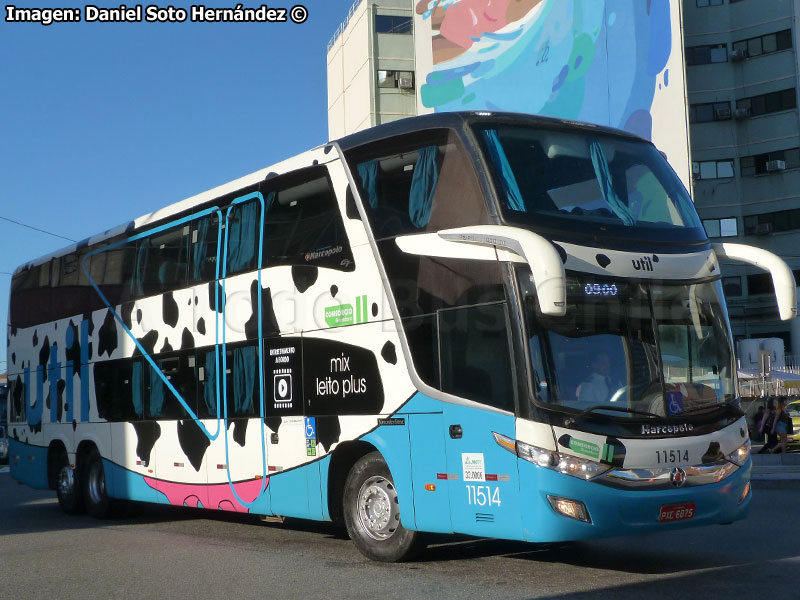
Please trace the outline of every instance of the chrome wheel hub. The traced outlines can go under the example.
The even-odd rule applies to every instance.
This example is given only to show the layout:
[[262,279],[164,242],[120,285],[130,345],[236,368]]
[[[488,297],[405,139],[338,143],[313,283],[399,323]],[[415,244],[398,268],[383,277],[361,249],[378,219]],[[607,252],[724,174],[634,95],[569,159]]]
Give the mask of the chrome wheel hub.
[[385,540],[391,537],[395,532],[400,523],[397,495],[395,488],[391,481],[383,477],[373,476],[363,483],[359,491],[357,508],[359,520],[366,533],[375,540]]
[[101,502],[105,494],[105,482],[103,469],[101,463],[94,463],[89,471],[88,478],[88,491],[92,501],[95,504]]

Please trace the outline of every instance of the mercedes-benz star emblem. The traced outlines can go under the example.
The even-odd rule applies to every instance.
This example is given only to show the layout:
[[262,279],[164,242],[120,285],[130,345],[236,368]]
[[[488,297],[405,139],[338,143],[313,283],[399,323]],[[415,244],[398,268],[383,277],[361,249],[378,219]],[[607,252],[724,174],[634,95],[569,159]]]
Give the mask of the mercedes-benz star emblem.
[[671,471],[670,476],[670,480],[672,485],[676,488],[680,488],[685,484],[687,476],[685,471],[681,467],[676,467]]

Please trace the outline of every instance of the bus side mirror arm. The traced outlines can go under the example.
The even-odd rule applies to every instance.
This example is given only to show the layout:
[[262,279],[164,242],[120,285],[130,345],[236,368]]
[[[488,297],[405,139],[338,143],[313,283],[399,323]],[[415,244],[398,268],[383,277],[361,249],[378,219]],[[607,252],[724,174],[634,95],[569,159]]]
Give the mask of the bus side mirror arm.
[[436,233],[440,238],[453,242],[498,247],[512,252],[523,258],[531,269],[541,312],[550,316],[564,316],[566,312],[566,279],[564,265],[559,254],[551,242],[534,232],[514,227],[491,225],[480,225],[443,230]]
[[771,273],[780,316],[783,321],[797,317],[797,292],[796,283],[792,271],[780,257],[772,253],[762,249],[747,245],[728,243],[713,243],[712,248],[717,256],[751,264]]

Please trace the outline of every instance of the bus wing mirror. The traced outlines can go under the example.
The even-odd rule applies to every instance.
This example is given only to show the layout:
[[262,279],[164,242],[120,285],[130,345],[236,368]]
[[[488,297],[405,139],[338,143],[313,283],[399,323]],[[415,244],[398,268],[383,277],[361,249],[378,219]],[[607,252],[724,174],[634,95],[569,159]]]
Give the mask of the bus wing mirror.
[[550,316],[564,316],[566,312],[566,281],[564,265],[559,254],[551,242],[536,233],[519,228],[493,225],[482,225],[443,230],[436,233],[439,237],[450,242],[501,248],[517,254],[527,262],[531,270],[541,312]]
[[751,264],[767,271],[771,274],[781,320],[788,320],[797,316],[797,292],[796,283],[792,272],[788,265],[778,256],[768,251],[755,247],[746,245],[729,243],[713,243],[712,247],[717,256]]

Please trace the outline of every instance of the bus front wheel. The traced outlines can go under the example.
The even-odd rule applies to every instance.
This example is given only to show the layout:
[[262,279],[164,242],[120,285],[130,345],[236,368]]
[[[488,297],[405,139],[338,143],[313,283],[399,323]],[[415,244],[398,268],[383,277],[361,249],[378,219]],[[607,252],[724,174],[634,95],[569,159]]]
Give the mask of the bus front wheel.
[[106,486],[105,475],[101,457],[97,450],[92,450],[86,458],[82,469],[80,478],[83,485],[83,495],[86,509],[89,514],[96,518],[104,518],[110,514],[112,502],[107,493]]
[[401,522],[398,496],[391,474],[382,456],[377,452],[372,452],[359,459],[349,472],[345,485],[344,496],[344,518],[349,535],[359,551],[370,559],[386,562],[395,562],[409,560],[423,548],[421,533],[404,528]]

